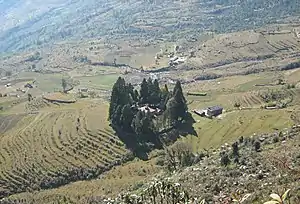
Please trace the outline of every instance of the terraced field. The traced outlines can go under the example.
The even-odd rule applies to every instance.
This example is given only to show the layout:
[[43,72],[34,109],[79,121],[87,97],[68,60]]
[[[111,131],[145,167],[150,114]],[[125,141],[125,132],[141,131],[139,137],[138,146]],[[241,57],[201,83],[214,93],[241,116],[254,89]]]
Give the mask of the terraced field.
[[[8,130],[10,126],[9,122],[2,123],[1,126],[5,132],[0,139],[0,195],[1,197],[18,192],[56,187],[77,180],[93,178],[117,164],[121,164],[128,156],[129,152],[124,145],[109,127],[106,118],[106,104],[91,103],[74,106],[68,106],[64,108],[49,110],[45,109],[36,115],[30,115],[23,118],[20,122],[16,124],[14,129]],[[15,124],[16,118],[12,116],[7,116],[3,121],[10,121]]]
[[13,115],[4,115],[0,117],[0,134],[2,134],[7,131],[13,128],[16,124],[17,123],[22,119],[24,115],[22,114],[17,114]]
[[194,119],[197,121],[194,125],[195,130],[198,135],[196,136],[189,136],[182,139],[189,143],[193,146],[195,150],[200,151],[204,148],[217,147],[227,142],[231,142],[235,140],[241,136],[248,137],[254,134],[258,134],[271,132],[275,130],[281,130],[292,125],[294,123],[291,119],[291,113],[286,110],[276,110],[272,111],[261,109],[253,109],[249,110],[245,110],[228,112],[223,114],[222,118],[213,120],[204,118],[194,115]]

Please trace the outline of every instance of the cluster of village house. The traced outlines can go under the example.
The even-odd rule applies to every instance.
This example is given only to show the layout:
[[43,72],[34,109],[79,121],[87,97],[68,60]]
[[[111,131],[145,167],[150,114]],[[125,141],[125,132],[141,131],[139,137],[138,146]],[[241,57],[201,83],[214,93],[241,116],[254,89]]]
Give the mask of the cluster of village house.
[[[169,59],[168,65],[171,66],[178,65],[184,63],[186,61],[186,57],[181,56],[179,57],[174,54],[178,54],[179,47],[178,45],[174,45],[174,51],[167,54],[169,55],[167,55]],[[164,51],[161,49],[159,53],[156,54],[155,59],[156,60],[157,60],[164,55]]]
[[[24,89],[20,88],[17,88],[15,91],[4,94],[2,95],[5,96],[16,97],[20,97],[19,92],[26,93],[25,87],[27,89],[33,88],[34,87],[33,83],[34,85],[35,81],[31,81],[33,82],[28,82],[24,84]],[[6,84],[5,85],[6,88],[11,88],[12,86],[12,84],[10,83],[8,83]]]

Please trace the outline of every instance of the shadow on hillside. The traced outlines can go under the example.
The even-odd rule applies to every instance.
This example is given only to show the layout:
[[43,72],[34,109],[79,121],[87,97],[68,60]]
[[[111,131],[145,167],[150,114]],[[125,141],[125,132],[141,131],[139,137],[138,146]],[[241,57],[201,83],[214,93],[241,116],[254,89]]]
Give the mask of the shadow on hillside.
[[153,135],[153,139],[150,141],[144,141],[139,138],[136,134],[124,132],[124,131],[117,127],[113,127],[117,135],[121,141],[125,144],[127,148],[131,150],[135,157],[137,157],[142,160],[148,160],[148,155],[152,150],[157,149],[163,149],[164,145],[169,145],[175,142],[178,138],[187,136],[188,135],[196,136],[197,137],[198,135],[193,126],[195,122],[195,121],[190,113],[189,113],[185,120],[171,128],[163,132],[159,133],[158,137],[157,135]]
[[189,112],[188,115],[184,122],[181,124],[180,124],[179,128],[180,134],[181,136],[185,136],[190,135],[198,137],[198,135],[193,126],[194,123],[196,122],[192,116],[191,112],[190,114]]
[[126,146],[134,155],[136,157],[137,157],[142,160],[146,160],[148,159],[148,155],[146,154],[150,151],[147,151],[141,143],[142,142],[139,142],[136,135],[132,133],[129,133],[125,132],[119,128],[117,127],[113,127],[113,130],[114,128],[116,134],[119,138]]

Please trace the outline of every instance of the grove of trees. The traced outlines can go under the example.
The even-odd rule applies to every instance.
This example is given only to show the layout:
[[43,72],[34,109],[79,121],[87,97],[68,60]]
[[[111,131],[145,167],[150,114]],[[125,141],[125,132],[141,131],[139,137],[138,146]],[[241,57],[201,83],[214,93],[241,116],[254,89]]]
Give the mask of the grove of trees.
[[147,80],[144,78],[140,86],[140,90],[135,89],[132,84],[126,83],[123,78],[119,77],[113,87],[111,97],[109,111],[109,119],[113,127],[123,131],[124,132],[133,134],[137,136],[138,140],[148,142],[152,142],[156,140],[159,133],[164,130],[176,127],[180,122],[184,120],[186,116],[187,110],[186,100],[183,94],[181,84],[178,80],[172,92],[169,90],[166,84],[162,89],[159,85],[158,79],[153,80],[150,78]]

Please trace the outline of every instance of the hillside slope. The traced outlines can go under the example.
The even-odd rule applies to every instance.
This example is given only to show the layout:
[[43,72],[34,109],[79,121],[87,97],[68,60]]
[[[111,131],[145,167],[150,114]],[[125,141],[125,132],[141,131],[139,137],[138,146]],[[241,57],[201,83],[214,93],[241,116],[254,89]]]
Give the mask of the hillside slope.
[[4,1],[0,2],[0,8],[3,12],[0,15],[0,52],[18,50],[47,43],[68,39],[76,39],[93,38],[103,36],[117,38],[136,37],[148,39],[164,39],[173,40],[185,38],[192,39],[205,31],[212,31],[223,32],[234,31],[261,26],[268,23],[299,15],[299,1],[295,0],[288,1],[280,0],[273,1],[269,0],[263,1],[256,0],[252,1],[222,0],[207,1],[209,0],[163,1],[144,1],[138,0],[118,1],[114,0],[104,1],[95,1],[97,0],[86,1],[74,0],[65,2],[60,0],[49,0],[37,3],[29,0],[22,3],[14,0],[15,4],[4,5]]

